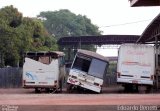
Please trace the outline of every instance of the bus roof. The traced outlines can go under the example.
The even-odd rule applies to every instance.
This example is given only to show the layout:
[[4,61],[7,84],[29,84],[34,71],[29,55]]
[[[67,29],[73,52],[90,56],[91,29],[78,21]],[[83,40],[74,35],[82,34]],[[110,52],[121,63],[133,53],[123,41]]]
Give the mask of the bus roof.
[[78,49],[77,53],[80,53],[91,57],[99,59],[103,61],[108,62],[110,60],[108,58],[96,53],[97,52],[94,52],[86,50]]
[[61,56],[65,56],[65,54],[63,52],[59,51],[38,51],[36,52],[32,51],[28,51],[30,52],[25,52],[24,55],[27,56],[49,56],[56,55]]

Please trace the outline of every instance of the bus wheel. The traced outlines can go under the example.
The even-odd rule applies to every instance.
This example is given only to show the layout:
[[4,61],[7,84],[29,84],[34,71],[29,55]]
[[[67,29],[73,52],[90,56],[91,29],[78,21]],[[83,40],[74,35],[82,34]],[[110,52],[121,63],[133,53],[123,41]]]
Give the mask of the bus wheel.
[[98,94],[101,94],[102,92],[102,87],[100,91]]
[[59,82],[59,91],[61,94],[62,90],[62,86],[63,88],[62,84],[63,84],[61,79]]
[[35,88],[35,93],[40,93],[41,92],[39,88]]
[[130,92],[133,92],[133,85],[129,84],[124,84],[124,92],[128,92],[126,93]]
[[146,93],[152,93],[153,91],[153,87],[151,86],[146,86]]
[[51,91],[50,88],[45,88],[45,92],[48,93],[52,92]]
[[72,89],[73,85],[71,84],[67,84],[67,92],[70,93],[72,92]]

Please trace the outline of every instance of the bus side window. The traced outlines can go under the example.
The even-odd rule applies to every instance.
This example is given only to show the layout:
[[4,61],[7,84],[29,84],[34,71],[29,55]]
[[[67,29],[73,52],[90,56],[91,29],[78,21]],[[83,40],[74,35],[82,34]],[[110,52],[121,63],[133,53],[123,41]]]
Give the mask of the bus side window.
[[60,57],[60,64],[62,67],[65,63],[65,61],[64,57]]

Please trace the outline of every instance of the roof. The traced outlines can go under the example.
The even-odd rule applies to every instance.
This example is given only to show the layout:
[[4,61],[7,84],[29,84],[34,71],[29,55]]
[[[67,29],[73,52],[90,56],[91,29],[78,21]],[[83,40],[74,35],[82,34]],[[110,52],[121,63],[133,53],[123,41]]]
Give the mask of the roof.
[[108,57],[109,61],[118,61],[118,57],[117,56],[115,57],[111,56],[113,57]]
[[160,1],[158,0],[129,0],[132,7],[141,6],[160,6]]
[[65,56],[65,53],[60,51],[53,51],[50,53],[55,53],[60,56]]
[[[140,37],[137,41],[137,42],[142,43],[155,41],[155,35],[156,37],[159,33],[160,35],[160,29],[159,31],[160,23],[160,12],[152,21],[146,28]],[[157,31],[154,30],[157,28]],[[160,37],[157,39],[160,40]]]
[[77,53],[83,54],[88,56],[92,56],[91,57],[99,59],[103,61],[108,62],[109,61],[108,58],[105,57],[95,52],[86,50],[78,49]]
[[59,51],[40,51],[36,52],[30,51],[28,52],[26,52],[25,55],[34,56],[38,56],[42,55],[40,56],[45,55],[55,55],[64,56],[65,54],[63,52]]
[[137,35],[99,35],[95,36],[80,36],[64,37],[60,38],[57,42],[59,45],[64,46],[62,45],[67,45],[76,46],[80,44],[83,45],[88,45],[92,44],[97,45],[106,45],[115,44],[130,43],[135,43],[138,39],[141,36]]

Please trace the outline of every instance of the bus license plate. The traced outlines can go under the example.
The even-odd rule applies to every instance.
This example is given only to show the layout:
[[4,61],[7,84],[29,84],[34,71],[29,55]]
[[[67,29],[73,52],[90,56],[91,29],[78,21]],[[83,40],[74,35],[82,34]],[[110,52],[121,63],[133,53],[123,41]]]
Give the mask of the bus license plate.
[[133,80],[132,83],[134,83],[138,84],[138,81],[137,80]]

